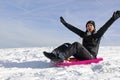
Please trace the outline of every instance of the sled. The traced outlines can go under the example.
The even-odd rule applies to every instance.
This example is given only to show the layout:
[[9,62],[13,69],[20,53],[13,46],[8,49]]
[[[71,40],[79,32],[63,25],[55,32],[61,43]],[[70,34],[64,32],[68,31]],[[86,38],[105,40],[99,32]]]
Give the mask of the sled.
[[102,58],[97,58],[89,60],[78,60],[74,58],[68,58],[70,59],[63,61],[65,62],[56,63],[51,61],[51,63],[55,66],[66,66],[79,65],[85,65],[93,63],[98,63],[104,59]]

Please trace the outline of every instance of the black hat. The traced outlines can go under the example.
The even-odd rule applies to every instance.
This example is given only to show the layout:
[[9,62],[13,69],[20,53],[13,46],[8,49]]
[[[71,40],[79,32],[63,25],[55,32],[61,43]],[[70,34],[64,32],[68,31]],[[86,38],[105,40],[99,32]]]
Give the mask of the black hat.
[[86,24],[86,26],[87,28],[87,24],[92,24],[94,27],[95,29],[95,22],[92,20],[88,21]]

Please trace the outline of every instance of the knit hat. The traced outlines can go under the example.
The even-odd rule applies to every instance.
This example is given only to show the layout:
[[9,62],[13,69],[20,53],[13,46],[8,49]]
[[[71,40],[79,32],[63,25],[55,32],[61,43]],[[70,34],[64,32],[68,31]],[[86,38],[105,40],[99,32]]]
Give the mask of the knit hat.
[[92,24],[94,27],[95,29],[95,22],[92,20],[88,21],[86,24],[86,28],[88,24]]

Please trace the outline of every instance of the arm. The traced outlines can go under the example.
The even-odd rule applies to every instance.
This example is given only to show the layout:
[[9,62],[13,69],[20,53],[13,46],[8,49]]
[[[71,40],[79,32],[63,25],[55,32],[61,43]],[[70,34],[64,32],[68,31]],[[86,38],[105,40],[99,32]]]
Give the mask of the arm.
[[117,12],[114,12],[112,17],[100,28],[97,32],[96,36],[99,37],[103,36],[103,35],[112,24],[112,23],[120,17],[120,11],[115,11]]
[[64,17],[60,17],[60,20],[63,25],[67,28],[75,33],[81,37],[85,36],[84,35],[84,32],[81,30],[75,27],[70,24],[67,23],[63,18]]

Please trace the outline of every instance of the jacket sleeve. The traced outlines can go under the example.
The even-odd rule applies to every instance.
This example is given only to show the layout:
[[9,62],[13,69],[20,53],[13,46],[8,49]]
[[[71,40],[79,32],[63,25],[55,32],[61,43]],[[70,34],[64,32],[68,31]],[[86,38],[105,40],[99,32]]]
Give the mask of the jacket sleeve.
[[99,38],[103,36],[103,35],[112,24],[115,20],[112,18],[110,18],[101,28],[97,31],[96,36]]
[[66,22],[61,24],[65,25],[64,26],[70,30],[78,35],[83,38],[84,34],[85,33],[81,30],[77,28]]

